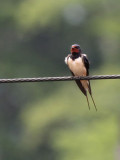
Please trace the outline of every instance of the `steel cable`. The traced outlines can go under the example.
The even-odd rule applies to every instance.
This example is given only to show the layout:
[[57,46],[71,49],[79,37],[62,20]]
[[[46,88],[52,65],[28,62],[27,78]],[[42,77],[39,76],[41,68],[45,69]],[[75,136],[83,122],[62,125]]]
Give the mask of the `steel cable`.
[[0,83],[16,83],[31,82],[43,82],[58,81],[70,81],[78,79],[81,80],[95,80],[110,79],[120,79],[120,75],[95,75],[93,76],[80,77],[74,76],[75,77],[71,76],[55,77],[46,77],[30,78],[18,78],[4,79],[0,79]]

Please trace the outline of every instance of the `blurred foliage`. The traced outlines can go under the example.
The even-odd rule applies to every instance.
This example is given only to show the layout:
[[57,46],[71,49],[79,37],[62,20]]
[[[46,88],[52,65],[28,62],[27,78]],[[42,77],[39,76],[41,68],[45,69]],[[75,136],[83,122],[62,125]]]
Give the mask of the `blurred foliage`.
[[[26,150],[33,151],[33,149],[40,158],[42,152],[38,152],[36,148],[41,148],[40,146],[46,145],[45,150],[51,144],[50,148],[54,149],[54,157],[57,152],[61,159],[67,160],[78,159],[110,159],[114,159],[116,146],[118,137],[118,130],[119,102],[119,82],[112,80],[110,81],[98,81],[93,84],[92,80],[92,88],[94,92],[94,97],[98,108],[98,112],[96,112],[93,105],[91,101],[91,111],[89,112],[87,107],[87,103],[84,95],[82,95],[73,82],[69,82],[69,85],[65,82],[59,90],[54,93],[45,101],[29,105],[29,111],[27,107],[23,111],[21,115],[23,123],[25,127],[21,143],[22,147]],[[105,73],[105,72],[98,71],[102,74]],[[51,153],[48,152],[48,155],[51,156]],[[110,71],[106,69],[106,73]],[[109,73],[112,74],[113,70]]]
[[[18,84],[1,84],[0,95],[0,155],[0,159],[7,160],[11,160],[15,159],[22,160],[31,160],[35,159],[50,160],[59,160],[83,159],[87,160],[100,159],[115,159],[119,155],[117,151],[119,144],[119,84],[118,80],[103,80],[99,81],[91,81],[96,103],[98,107],[98,112],[96,113],[91,102],[91,112],[88,111],[86,100],[73,82],[40,83]],[[118,0],[71,0],[62,0],[58,1],[52,0],[5,0],[0,2],[0,66],[1,70],[0,75],[1,78],[24,77],[53,76],[68,75],[70,74],[64,63],[64,58],[70,51],[70,45],[74,43],[79,43],[84,52],[87,53],[91,63],[91,74],[119,74],[120,43],[120,1]]]

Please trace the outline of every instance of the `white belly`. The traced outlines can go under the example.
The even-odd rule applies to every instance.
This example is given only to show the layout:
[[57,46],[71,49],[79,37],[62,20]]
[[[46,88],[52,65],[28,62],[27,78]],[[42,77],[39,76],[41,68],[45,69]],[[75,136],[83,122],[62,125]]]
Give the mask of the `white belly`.
[[80,57],[76,59],[73,61],[70,57],[68,60],[68,65],[70,69],[74,74],[76,76],[86,76],[86,67],[85,69],[84,65],[82,61],[82,58]]
[[[68,60],[68,65],[70,69],[74,74],[76,76],[86,76],[87,74],[87,73],[86,69],[84,65],[81,57],[78,58],[73,61],[70,57]],[[88,89],[88,84],[89,84],[88,80],[80,80],[82,84],[85,89]]]

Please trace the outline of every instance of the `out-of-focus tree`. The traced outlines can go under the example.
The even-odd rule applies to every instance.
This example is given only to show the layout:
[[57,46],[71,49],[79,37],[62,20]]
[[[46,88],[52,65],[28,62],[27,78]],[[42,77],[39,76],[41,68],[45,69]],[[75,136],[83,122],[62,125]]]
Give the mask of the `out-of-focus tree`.
[[[69,52],[70,45],[74,43],[79,43],[85,53],[87,53],[91,63],[91,69],[95,70],[97,68],[109,64],[109,69],[107,73],[112,71],[111,63],[119,66],[119,52],[120,48],[119,44],[120,38],[120,13],[120,4],[119,0],[90,0],[62,0],[58,1],[54,0],[5,0],[0,2],[0,69],[1,67],[0,78],[15,77],[52,76],[68,73],[67,66],[65,69],[64,58]],[[0,143],[0,150],[1,159],[35,159],[35,157],[39,159],[58,159],[58,152],[57,147],[62,150],[62,147],[67,150],[66,155],[62,155],[62,157],[69,155],[65,160],[70,159],[74,147],[68,148],[73,142],[69,143],[70,138],[79,136],[74,132],[79,128],[80,134],[82,129],[78,127],[79,124],[89,126],[89,120],[102,119],[101,115],[95,116],[89,116],[82,112],[79,114],[79,109],[75,112],[72,108],[79,103],[78,101],[74,104],[65,97],[67,94],[71,99],[76,95],[70,96],[72,91],[71,89],[69,93],[64,91],[65,86],[57,83],[53,84],[44,83],[46,84],[23,84],[15,85],[11,84],[7,85],[1,85],[0,94],[0,125],[1,129],[0,134],[0,139],[2,143]],[[101,85],[98,89],[97,96],[101,95],[104,102],[104,106],[110,106],[110,113],[119,111],[117,107],[114,108],[118,111],[113,110],[114,105],[112,99],[116,100],[115,106],[119,105],[117,101],[119,94],[118,90],[113,90],[119,88],[117,84],[112,87],[111,91],[114,95],[109,93],[106,98],[107,90],[113,83],[108,83],[102,84],[106,89],[102,92]],[[110,115],[107,120],[108,120],[103,127],[107,134],[106,126],[111,123],[114,129],[115,127],[114,118]],[[110,141],[109,146],[113,147],[115,140],[115,134],[117,133],[112,130],[110,136],[107,140]],[[76,143],[81,141],[85,136],[79,138],[81,139],[75,139],[76,144],[80,147],[82,146]],[[93,128],[97,135],[97,122]],[[104,99],[110,97],[111,100],[106,105],[106,99]],[[61,95],[64,102],[64,104],[59,102]],[[102,126],[102,120],[98,123]],[[86,139],[86,144],[90,141],[88,136],[88,142]],[[66,132],[61,130],[67,128]],[[60,103],[61,108],[56,104]],[[37,106],[36,101],[40,101]],[[85,152],[81,149],[84,156]],[[86,132],[90,132],[89,128]],[[104,137],[100,137],[103,141]],[[93,153],[92,148],[90,153]],[[110,125],[108,130],[110,132]],[[69,133],[68,140],[66,140]],[[58,89],[61,88],[62,92]],[[101,148],[103,147],[100,142]],[[65,154],[62,151],[60,153]],[[105,154],[101,151],[103,155]]]

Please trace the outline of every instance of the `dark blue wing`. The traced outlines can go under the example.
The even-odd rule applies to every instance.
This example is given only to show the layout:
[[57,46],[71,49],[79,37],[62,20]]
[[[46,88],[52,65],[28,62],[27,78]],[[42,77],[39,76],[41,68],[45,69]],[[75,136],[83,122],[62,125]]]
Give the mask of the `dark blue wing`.
[[89,68],[90,64],[88,59],[87,56],[83,55],[82,59],[83,59],[84,64],[87,71],[87,77],[89,74]]

